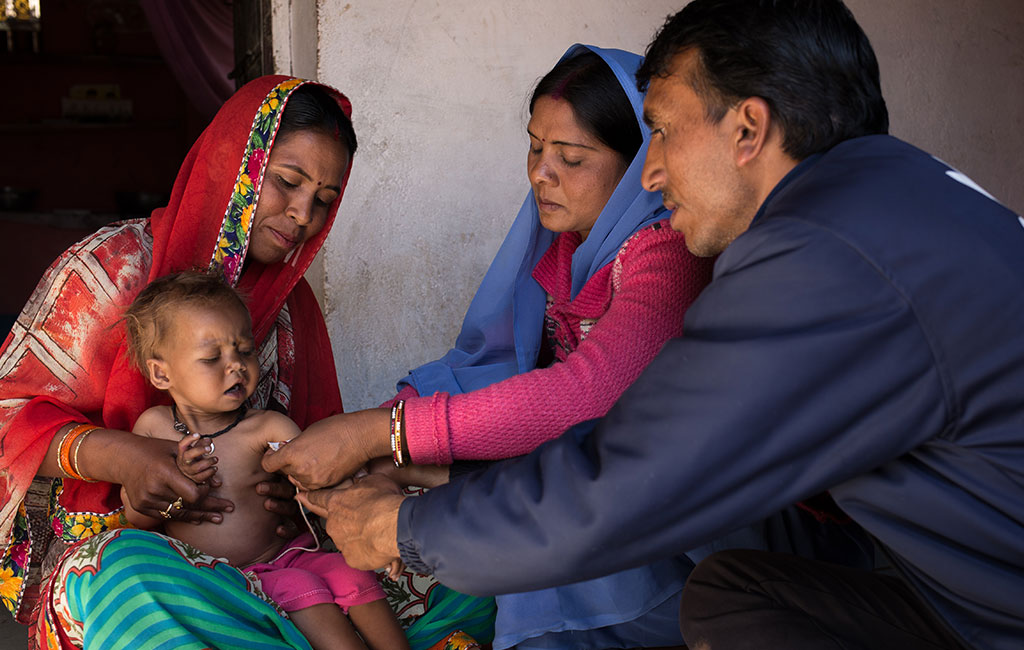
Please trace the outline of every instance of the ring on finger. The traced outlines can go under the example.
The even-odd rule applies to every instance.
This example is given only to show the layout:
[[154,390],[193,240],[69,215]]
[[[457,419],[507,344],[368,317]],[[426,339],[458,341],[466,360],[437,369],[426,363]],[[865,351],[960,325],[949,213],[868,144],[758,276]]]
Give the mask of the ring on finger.
[[162,516],[166,519],[172,519],[171,510],[178,510],[183,509],[183,501],[182,497],[178,497],[176,500],[172,501],[169,505],[165,510],[161,512]]

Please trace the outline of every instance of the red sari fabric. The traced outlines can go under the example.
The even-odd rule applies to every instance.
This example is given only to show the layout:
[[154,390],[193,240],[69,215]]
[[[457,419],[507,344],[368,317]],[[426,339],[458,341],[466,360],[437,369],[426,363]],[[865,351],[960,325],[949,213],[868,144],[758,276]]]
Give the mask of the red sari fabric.
[[[37,617],[39,586],[61,551],[96,532],[125,525],[116,484],[34,478],[57,431],[69,422],[84,422],[127,431],[145,408],[167,401],[129,363],[121,319],[122,312],[147,282],[171,272],[196,268],[217,268],[246,295],[259,351],[261,379],[251,405],[257,409],[279,403],[301,427],[342,410],[331,348],[320,309],[303,275],[326,238],[342,195],[331,205],[325,228],[280,263],[265,266],[254,261],[244,265],[249,233],[267,163],[288,96],[307,81],[269,75],[250,82],[227,101],[190,150],[177,176],[168,206],[154,211],[150,219],[110,225],[67,250],[46,272],[0,350],[0,550],[0,600],[25,624]],[[337,91],[324,87],[348,116],[352,113],[348,100]]]

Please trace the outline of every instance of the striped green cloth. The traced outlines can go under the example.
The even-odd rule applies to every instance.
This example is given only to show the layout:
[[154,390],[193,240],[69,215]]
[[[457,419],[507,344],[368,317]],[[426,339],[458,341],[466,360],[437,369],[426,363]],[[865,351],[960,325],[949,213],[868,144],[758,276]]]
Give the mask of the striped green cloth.
[[65,632],[73,639],[80,635],[86,648],[149,650],[200,650],[210,648],[222,650],[311,650],[310,645],[294,625],[280,615],[274,605],[264,599],[240,571],[226,563],[199,553],[180,542],[151,532],[124,529],[91,537],[61,568],[64,590],[57,587],[54,603],[58,621],[69,617],[72,621],[62,621]]
[[459,629],[481,643],[489,643],[494,637],[495,603],[493,598],[481,598],[462,594],[438,583],[431,591],[428,599],[425,613],[405,630],[412,650],[426,650],[450,635],[455,629]]

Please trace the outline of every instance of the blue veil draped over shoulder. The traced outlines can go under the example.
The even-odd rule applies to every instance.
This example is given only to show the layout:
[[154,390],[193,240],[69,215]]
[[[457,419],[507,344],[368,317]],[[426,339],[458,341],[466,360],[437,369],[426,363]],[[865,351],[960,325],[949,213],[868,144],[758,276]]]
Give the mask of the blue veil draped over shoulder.
[[[529,192],[470,305],[454,347],[440,359],[415,368],[397,387],[412,384],[421,396],[441,392],[456,394],[475,390],[535,368],[542,340],[546,294],[530,274],[557,235],[541,226],[533,191]],[[680,592],[692,564],[683,560],[667,561],[576,584],[522,594],[499,596],[494,649],[499,650],[548,633],[570,633],[621,624],[638,618]],[[660,194],[642,190],[641,174],[651,134],[642,121],[643,96],[636,88],[634,74],[643,58],[628,52],[576,44],[561,57],[565,59],[590,49],[610,66],[633,107],[644,141],[582,245],[574,253],[572,263],[572,297],[576,296],[589,278],[614,258],[623,243],[638,230],[667,216]],[[666,633],[671,637],[654,645],[681,643],[674,609]],[[573,434],[582,435],[593,427],[592,421],[574,427]]]
[[[534,195],[530,190],[469,307],[454,347],[440,359],[415,368],[399,385],[412,384],[422,396],[444,391],[454,394],[475,390],[535,368],[542,338],[546,293],[530,275],[557,234],[541,226]],[[613,259],[624,242],[636,231],[667,216],[660,194],[643,191],[640,180],[650,136],[642,120],[643,95],[636,90],[634,74],[643,58],[632,53],[577,44],[568,49],[562,60],[587,50],[595,52],[609,65],[632,104],[643,138],[643,143],[607,203],[587,238],[574,253],[572,265],[572,298],[576,295],[590,277]]]

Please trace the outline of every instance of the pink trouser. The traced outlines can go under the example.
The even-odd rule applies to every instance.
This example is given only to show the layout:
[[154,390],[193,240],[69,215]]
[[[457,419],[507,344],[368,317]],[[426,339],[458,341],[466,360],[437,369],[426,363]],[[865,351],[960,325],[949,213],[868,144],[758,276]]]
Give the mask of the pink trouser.
[[[247,566],[243,570],[257,575],[261,582],[264,592],[287,612],[299,610],[321,603],[336,603],[347,613],[349,607],[386,598],[374,572],[357,570],[350,567],[339,552],[292,550],[270,563],[259,563]],[[308,532],[296,537],[284,549],[296,549],[316,545],[313,536]]]

